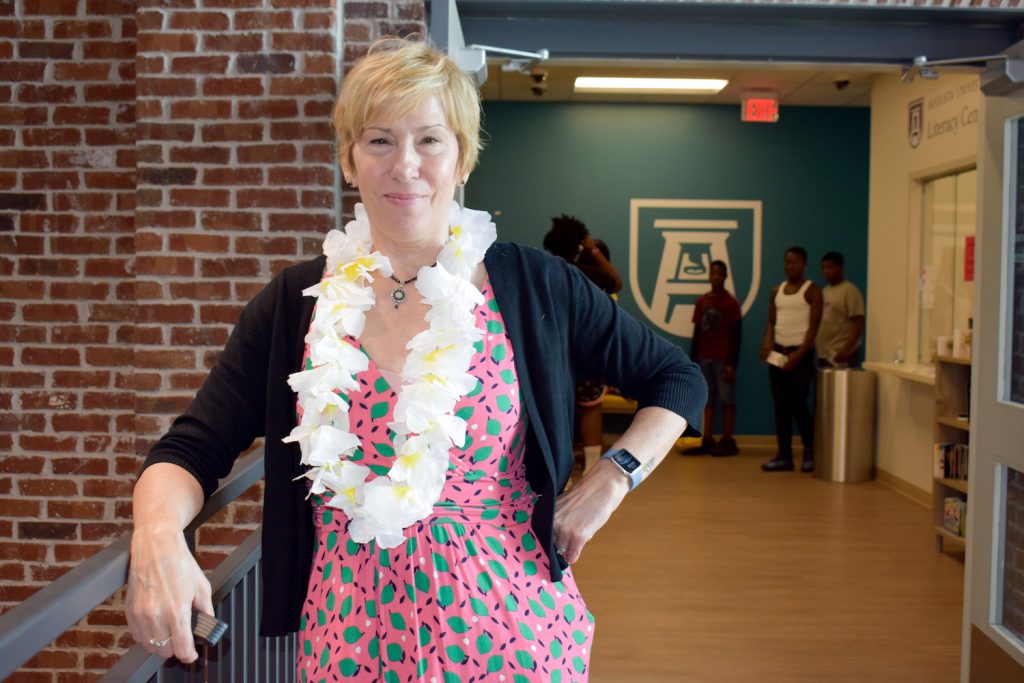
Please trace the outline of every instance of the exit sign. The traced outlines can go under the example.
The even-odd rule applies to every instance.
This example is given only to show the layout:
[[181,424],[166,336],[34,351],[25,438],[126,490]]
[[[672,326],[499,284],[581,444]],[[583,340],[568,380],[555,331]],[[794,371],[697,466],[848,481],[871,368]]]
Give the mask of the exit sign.
[[778,95],[774,93],[753,92],[742,95],[741,103],[741,120],[745,122],[755,122],[772,123],[777,122],[779,115]]

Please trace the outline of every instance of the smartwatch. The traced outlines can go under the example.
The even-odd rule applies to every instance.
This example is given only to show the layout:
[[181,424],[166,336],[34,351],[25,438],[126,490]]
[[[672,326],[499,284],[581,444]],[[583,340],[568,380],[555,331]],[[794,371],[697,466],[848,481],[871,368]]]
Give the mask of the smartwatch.
[[619,470],[629,478],[630,482],[630,486],[629,490],[633,490],[642,481],[644,473],[639,460],[631,453],[625,449],[620,448],[611,450],[602,455],[602,459],[606,459],[611,460]]

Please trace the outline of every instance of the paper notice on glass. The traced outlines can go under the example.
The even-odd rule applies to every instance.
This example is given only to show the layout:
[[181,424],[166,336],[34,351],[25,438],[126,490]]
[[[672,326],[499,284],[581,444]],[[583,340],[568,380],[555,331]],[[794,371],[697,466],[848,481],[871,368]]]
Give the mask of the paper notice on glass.
[[921,269],[921,275],[919,280],[920,296],[920,304],[922,309],[926,310],[930,310],[934,308],[935,296],[935,270],[933,266],[926,266]]

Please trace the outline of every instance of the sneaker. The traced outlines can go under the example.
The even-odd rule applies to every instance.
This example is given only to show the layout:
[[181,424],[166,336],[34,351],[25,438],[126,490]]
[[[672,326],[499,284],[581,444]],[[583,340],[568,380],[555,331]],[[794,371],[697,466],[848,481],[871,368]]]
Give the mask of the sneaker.
[[688,448],[682,451],[682,455],[693,456],[709,454],[714,452],[716,447],[716,443],[713,437],[705,437],[702,441],[700,446]]
[[766,472],[785,471],[794,471],[794,466],[792,457],[786,457],[781,455],[761,464],[761,469]]
[[726,437],[721,439],[718,443],[716,448],[711,452],[711,456],[720,457],[736,455],[740,452],[734,439],[730,437]]
[[801,472],[806,473],[813,472],[814,468],[814,461],[813,457],[807,457],[806,454],[803,458],[801,466]]

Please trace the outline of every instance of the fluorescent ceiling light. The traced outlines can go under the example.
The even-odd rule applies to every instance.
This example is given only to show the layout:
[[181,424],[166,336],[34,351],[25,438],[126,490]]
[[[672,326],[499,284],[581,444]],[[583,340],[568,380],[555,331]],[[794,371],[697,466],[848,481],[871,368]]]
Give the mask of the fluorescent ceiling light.
[[729,83],[726,79],[665,78],[598,77],[581,77],[575,79],[574,90],[581,90],[611,92],[644,92],[655,93],[682,92],[696,94],[713,94],[719,92]]

